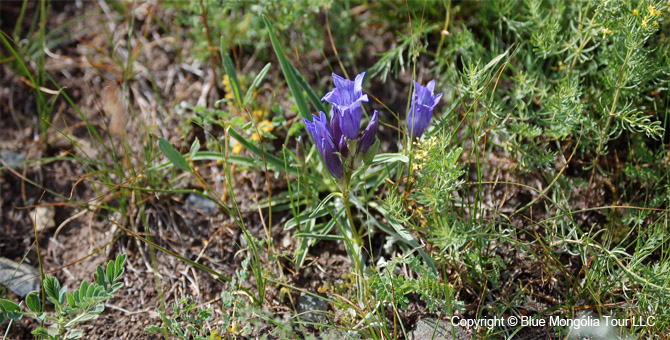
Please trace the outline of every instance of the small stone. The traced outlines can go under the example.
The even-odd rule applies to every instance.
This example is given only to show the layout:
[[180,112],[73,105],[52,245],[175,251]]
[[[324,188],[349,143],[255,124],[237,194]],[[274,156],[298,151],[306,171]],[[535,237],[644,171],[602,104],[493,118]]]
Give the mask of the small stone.
[[308,322],[322,323],[326,321],[326,313],[328,310],[328,306],[326,302],[322,299],[311,295],[303,294],[298,298],[297,309],[301,319]]
[[37,230],[39,232],[43,230],[55,227],[55,223],[54,219],[55,215],[55,208],[52,206],[40,206],[33,210],[30,215],[33,225]]
[[[25,158],[22,154],[7,150],[0,150],[0,159],[9,166],[15,168],[19,166],[15,164],[25,160]],[[2,163],[0,163],[0,167],[2,167]]]
[[38,270],[24,263],[21,264],[12,260],[0,256],[0,284],[6,287],[14,294],[23,298],[32,291],[38,291],[40,288],[40,283],[39,279],[40,275]]
[[217,211],[218,207],[216,203],[210,199],[194,193],[192,193],[187,196],[185,203],[185,206],[192,208],[198,212],[203,213],[209,215],[213,215]]
[[444,339],[448,339],[465,340],[470,338],[464,329],[460,327],[453,327],[449,322],[441,320],[438,323],[436,319],[430,318],[425,318],[418,321],[415,328],[408,335],[408,340],[421,340]]

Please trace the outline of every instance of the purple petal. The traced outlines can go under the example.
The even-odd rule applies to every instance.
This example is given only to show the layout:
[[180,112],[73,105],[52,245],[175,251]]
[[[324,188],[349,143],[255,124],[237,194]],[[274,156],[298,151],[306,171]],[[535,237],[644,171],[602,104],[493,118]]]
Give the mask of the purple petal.
[[332,108],[331,120],[330,125],[331,133],[333,137],[333,140],[339,140],[342,136],[342,131],[340,125],[340,116],[337,111],[334,105]]
[[352,140],[358,138],[360,126],[360,122],[362,117],[362,113],[361,109],[360,104],[355,104],[348,107],[344,108],[336,106],[336,112],[340,115],[339,119],[340,127],[343,135]]
[[434,93],[435,85],[435,80],[431,80],[427,85],[426,87],[430,92],[431,94]]
[[325,101],[332,104],[337,103],[338,103],[342,100],[340,100],[339,91],[336,90],[338,89],[334,89],[332,90],[322,97],[321,101]]
[[[362,94],[362,86],[364,78],[366,73],[362,72],[355,77],[354,85],[354,89],[353,92],[356,97],[360,97]],[[367,101],[367,100],[368,99],[364,100]]]
[[361,153],[366,153],[375,140],[376,134],[378,127],[378,112],[376,109],[373,114],[372,118],[365,129],[362,135],[361,139],[359,143],[358,148]]
[[348,157],[349,152],[348,145],[346,141],[344,136],[341,136],[341,137],[338,144],[338,149],[342,157],[346,158],[347,157]]
[[335,147],[332,141],[324,137],[321,141],[322,156],[323,156],[326,166],[331,174],[335,178],[341,178],[343,174],[342,166],[341,161],[339,155],[334,152],[336,152]]

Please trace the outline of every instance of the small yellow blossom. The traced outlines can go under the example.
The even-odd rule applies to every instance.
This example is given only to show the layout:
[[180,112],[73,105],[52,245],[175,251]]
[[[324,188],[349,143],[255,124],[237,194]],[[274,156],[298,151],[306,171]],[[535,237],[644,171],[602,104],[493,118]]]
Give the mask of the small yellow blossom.
[[647,26],[648,28],[648,20],[649,20],[648,16],[645,16],[642,22],[642,26],[646,28]]
[[612,35],[613,33],[614,32],[610,29],[608,28],[604,28],[602,29],[603,37],[604,39],[606,35]]
[[[258,134],[254,128],[254,132],[251,136],[251,139],[258,142],[265,133],[272,132],[274,128],[274,124],[268,120],[263,120],[257,124],[256,129],[257,127]],[[235,141],[234,142],[232,149],[233,154],[238,154],[242,152],[243,146],[239,142]]]
[[640,13],[639,12],[637,9],[634,9],[632,12],[633,15],[636,16]]
[[265,113],[265,111],[261,109],[257,109],[253,111],[252,111],[251,115],[253,119],[257,121],[261,121],[264,117]]
[[653,16],[661,16],[661,12],[656,9],[655,8],[653,5],[649,5],[647,8],[650,15]]
[[653,26],[659,26],[659,24],[657,20],[655,20],[653,24],[655,25]]

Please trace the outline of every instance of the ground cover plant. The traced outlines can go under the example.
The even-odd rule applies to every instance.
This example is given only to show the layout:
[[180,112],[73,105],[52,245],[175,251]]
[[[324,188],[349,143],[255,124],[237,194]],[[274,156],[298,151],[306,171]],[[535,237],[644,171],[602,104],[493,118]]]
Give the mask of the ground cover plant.
[[0,252],[0,315],[4,338],[345,339],[582,339],[666,339],[670,334],[669,169],[670,2],[649,0],[568,2],[548,0],[484,1],[200,1],[52,2],[0,2]]

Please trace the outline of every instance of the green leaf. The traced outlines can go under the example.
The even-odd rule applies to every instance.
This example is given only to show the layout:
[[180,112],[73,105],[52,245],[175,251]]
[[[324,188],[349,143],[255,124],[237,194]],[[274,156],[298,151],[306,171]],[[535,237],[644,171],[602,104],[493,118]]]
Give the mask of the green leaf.
[[171,162],[177,167],[182,170],[187,171],[192,171],[191,167],[184,157],[176,150],[174,148],[166,139],[160,138],[158,142],[158,146],[163,153],[168,159]]
[[39,293],[38,291],[34,291],[29,293],[26,297],[26,304],[30,311],[34,312],[35,313],[39,313],[41,309],[41,305],[39,297]]
[[97,284],[106,288],[107,287],[106,276],[101,266],[97,266],[96,270],[97,274],[96,280]]
[[125,263],[127,258],[127,254],[119,254],[116,259],[115,262],[116,271],[114,279],[115,282],[124,272],[125,270]]
[[50,337],[49,336],[49,334],[47,331],[44,327],[39,327],[31,332],[31,334],[46,338]]
[[372,162],[372,164],[388,163],[395,162],[409,163],[409,158],[405,155],[403,155],[399,153],[386,153],[382,154],[379,154],[375,156]]
[[8,318],[12,320],[16,321],[20,320],[22,316],[21,311],[19,305],[9,300],[4,299],[0,299],[0,315],[2,315],[2,318]]
[[158,325],[151,325],[147,327],[145,327],[144,331],[150,334],[153,334],[161,332],[161,334],[164,330],[167,331],[165,328],[157,326]]
[[221,53],[223,60],[223,65],[226,72],[229,78],[230,84],[232,88],[235,100],[240,110],[244,109],[243,102],[241,96],[241,91],[238,79],[236,73],[232,60],[228,55],[224,53],[223,48],[224,44],[221,42]]
[[106,268],[106,273],[107,281],[111,283],[112,282],[114,281],[115,277],[115,262],[113,261],[109,261]]
[[[265,155],[265,159],[269,165],[272,165],[275,169],[298,176],[300,175],[296,168],[290,167],[285,167],[283,160],[276,156],[270,154],[266,152]],[[247,140],[234,130],[231,127],[228,131],[230,135],[240,143],[246,148],[255,154],[262,159],[264,154],[260,148]],[[310,180],[315,182],[320,180],[311,175],[306,173],[306,175]]]
[[311,114],[305,98],[301,90],[301,88],[293,72],[292,66],[284,54],[277,38],[272,24],[265,15],[262,16],[263,20],[268,30],[272,46],[276,54],[290,90],[295,99],[299,114],[304,118],[311,121]]
[[82,338],[83,334],[83,331],[79,329],[73,329],[75,330],[71,330],[67,335],[66,339],[77,339]]
[[307,98],[318,111],[328,112],[324,104],[304,78],[296,68],[291,65],[292,73],[293,71],[294,76],[300,85],[307,95]]
[[109,293],[113,293],[117,291],[123,286],[123,284],[122,282],[118,282],[118,283],[113,284],[109,290],[108,291]]
[[243,103],[245,106],[248,105],[251,100],[251,97],[253,93],[260,85],[263,80],[266,76],[271,66],[271,63],[267,63],[264,67],[258,74],[255,78],[251,85],[247,90]]
[[194,140],[190,148],[189,155],[189,156],[192,160],[193,158],[198,151],[199,151],[201,146],[198,138],[194,138]]
[[65,295],[69,306],[73,307],[76,306],[76,300],[75,302],[73,294],[69,293]]
[[370,165],[373,161],[376,155],[379,148],[380,143],[379,139],[375,139],[375,141],[371,147],[369,148],[364,157],[364,162],[366,165]]
[[65,285],[59,290],[58,297],[58,301],[59,301],[61,305],[65,303],[66,299],[65,298],[67,290],[67,285]]

